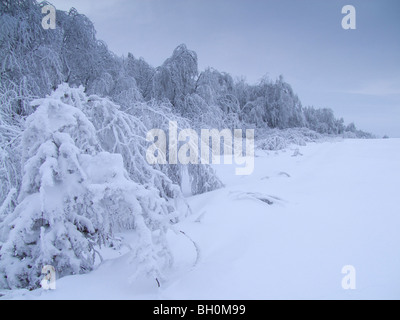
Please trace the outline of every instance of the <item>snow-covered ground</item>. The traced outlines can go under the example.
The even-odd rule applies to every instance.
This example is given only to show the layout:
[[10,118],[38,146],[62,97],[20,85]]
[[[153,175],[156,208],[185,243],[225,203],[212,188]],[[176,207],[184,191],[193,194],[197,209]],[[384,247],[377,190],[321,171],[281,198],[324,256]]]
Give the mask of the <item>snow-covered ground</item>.
[[[235,176],[233,167],[221,166],[216,168],[227,188],[188,199],[194,214],[177,226],[197,243],[201,251],[200,259],[196,265],[196,252],[193,245],[184,235],[170,234],[170,242],[175,254],[175,267],[168,274],[161,288],[157,288],[155,281],[131,282],[129,278],[133,271],[124,250],[105,253],[108,259],[91,274],[67,277],[57,281],[57,291],[46,292],[42,290],[31,292],[23,291],[3,292],[3,299],[365,299],[400,299],[400,208],[399,204],[400,166],[400,139],[385,140],[351,140],[311,144],[296,151],[297,147],[281,152],[257,152],[255,174],[247,177]],[[342,285],[342,267],[352,265],[356,270],[356,290],[343,290]],[[130,241],[127,233],[125,240]]]

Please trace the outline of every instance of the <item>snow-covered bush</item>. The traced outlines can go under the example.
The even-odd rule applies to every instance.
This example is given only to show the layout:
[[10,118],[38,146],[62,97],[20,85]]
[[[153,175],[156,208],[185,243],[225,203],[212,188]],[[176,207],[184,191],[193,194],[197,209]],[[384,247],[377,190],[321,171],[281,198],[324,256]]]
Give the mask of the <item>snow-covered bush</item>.
[[263,150],[273,151],[277,150],[281,150],[285,149],[291,145],[304,146],[306,145],[306,143],[319,141],[323,139],[323,136],[313,131],[306,128],[298,128],[293,129],[279,130],[259,129],[258,132],[257,142],[257,147]]
[[268,137],[258,142],[258,146],[263,150],[273,151],[274,150],[280,150],[284,149],[288,147],[288,142],[285,138],[281,136],[276,134],[273,134]]
[[[26,287],[31,288],[37,287],[40,281],[41,268],[45,265],[53,265],[60,276],[90,271],[95,264],[96,247],[110,242],[114,232],[124,230],[136,230],[138,240],[132,251],[132,258],[142,270],[155,278],[160,278],[163,267],[171,262],[171,257],[164,237],[172,222],[178,215],[173,206],[160,196],[160,191],[149,184],[144,186],[132,180],[124,166],[124,159],[122,155],[105,151],[99,139],[99,133],[84,111],[91,110],[89,102],[81,90],[72,90],[64,84],[52,96],[32,102],[38,109],[27,120],[22,142],[23,156],[23,179],[19,200],[19,204],[12,214],[7,216],[0,226],[2,245],[0,255],[1,286],[8,288]],[[81,104],[82,110],[74,105]]]
[[[218,179],[214,170],[208,165],[191,165],[187,166],[180,164],[172,165],[170,164],[166,165],[155,165],[154,168],[166,175],[172,181],[163,181],[162,185],[164,189],[170,190],[170,182],[182,186],[183,182],[183,176],[185,171],[188,173],[191,185],[192,194],[199,194],[216,190],[223,187],[223,183]],[[132,110],[135,116],[139,119],[141,124],[149,130],[155,128],[168,132],[170,128],[170,122],[174,122],[178,125],[178,130],[190,128],[197,129],[200,137],[200,130],[197,128],[206,128],[199,118],[194,117],[191,121],[173,113],[170,105],[157,103],[153,100],[152,103],[141,103],[136,105]],[[169,142],[169,137],[167,134],[167,145]],[[169,156],[169,152],[167,149],[167,159]],[[209,114],[212,118],[211,110]],[[181,194],[181,189],[178,193]]]
[[221,188],[223,185],[216,175],[214,170],[210,166],[198,165],[189,165],[188,170],[191,186],[191,191],[193,195],[201,194],[213,191]]

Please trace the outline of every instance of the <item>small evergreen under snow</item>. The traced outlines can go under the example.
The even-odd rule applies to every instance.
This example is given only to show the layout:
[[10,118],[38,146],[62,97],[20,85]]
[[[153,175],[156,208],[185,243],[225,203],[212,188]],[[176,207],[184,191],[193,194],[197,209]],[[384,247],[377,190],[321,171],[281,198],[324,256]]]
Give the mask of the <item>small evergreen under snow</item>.
[[[27,119],[22,141],[23,155],[23,178],[19,200],[19,204],[13,213],[6,217],[2,224],[1,271],[7,275],[6,286],[13,288],[21,287],[34,288],[39,284],[41,269],[44,265],[53,265],[61,276],[90,271],[95,263],[97,248],[114,242],[113,233],[117,232],[136,229],[137,233],[137,242],[133,244],[132,253],[139,263],[134,269],[143,264],[143,271],[159,279],[162,267],[171,263],[170,254],[164,238],[173,221],[178,221],[181,213],[176,210],[174,198],[161,197],[158,188],[141,185],[133,180],[124,165],[123,155],[106,152],[99,141],[96,129],[89,119],[93,107],[102,112],[101,104],[110,114],[115,106],[107,100],[94,97],[87,99],[81,89],[72,90],[64,84],[49,98],[33,101],[39,108]],[[162,175],[153,174],[152,180],[161,179]],[[73,105],[81,105],[82,110]]]

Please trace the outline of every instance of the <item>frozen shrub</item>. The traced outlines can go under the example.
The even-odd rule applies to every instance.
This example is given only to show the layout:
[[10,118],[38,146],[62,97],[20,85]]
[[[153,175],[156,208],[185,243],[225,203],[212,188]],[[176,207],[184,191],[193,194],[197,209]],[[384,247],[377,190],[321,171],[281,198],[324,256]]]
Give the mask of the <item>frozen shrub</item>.
[[[44,265],[53,265],[60,276],[87,272],[93,269],[97,247],[108,243],[114,232],[124,230],[136,230],[138,240],[131,254],[138,268],[156,278],[161,277],[161,270],[172,261],[165,238],[172,220],[177,218],[178,214],[156,188],[139,184],[131,179],[125,168],[122,155],[106,152],[99,141],[96,128],[85,114],[72,103],[70,89],[66,86],[62,86],[51,96],[33,103],[39,107],[27,120],[22,140],[23,160],[23,179],[19,200],[19,204],[12,214],[8,215],[0,226],[3,243],[0,253],[0,271],[3,275],[2,285],[8,288],[35,288],[39,285],[41,269]],[[80,91],[81,104],[87,103],[84,94]]]

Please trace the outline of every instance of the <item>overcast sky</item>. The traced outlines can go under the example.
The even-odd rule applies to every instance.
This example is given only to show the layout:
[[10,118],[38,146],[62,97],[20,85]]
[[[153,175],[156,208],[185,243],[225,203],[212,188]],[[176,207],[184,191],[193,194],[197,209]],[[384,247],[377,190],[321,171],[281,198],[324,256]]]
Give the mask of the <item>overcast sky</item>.
[[[187,44],[188,48],[197,52],[201,71],[209,66],[235,76],[244,76],[249,83],[255,83],[267,73],[273,80],[281,74],[291,84],[305,106],[326,107],[332,108],[338,117],[344,117],[347,123],[354,121],[359,128],[380,135],[388,134],[392,137],[400,137],[400,0],[189,0],[50,0],[58,10],[67,10],[74,7],[93,21],[98,33],[98,38],[105,41],[111,50],[119,55],[126,55],[130,51],[137,57],[142,57],[153,66],[158,66],[171,55],[175,47],[182,43]],[[344,30],[341,25],[342,17],[342,7],[349,4],[357,9],[357,30]]]

